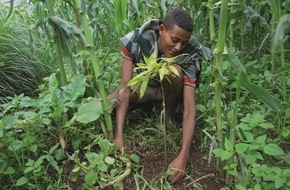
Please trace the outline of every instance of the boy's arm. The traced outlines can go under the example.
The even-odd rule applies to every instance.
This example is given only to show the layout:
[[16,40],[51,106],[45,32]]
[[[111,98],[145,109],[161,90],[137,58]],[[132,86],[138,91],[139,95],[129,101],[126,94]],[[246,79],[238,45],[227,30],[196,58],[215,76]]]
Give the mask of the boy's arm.
[[116,106],[116,127],[114,139],[114,143],[118,145],[120,148],[124,147],[123,135],[123,131],[125,119],[129,105],[130,91],[130,89],[126,86],[128,82],[132,79],[133,71],[133,64],[131,60],[124,57],[123,59],[121,71],[121,81],[117,91],[113,98],[118,98],[118,100]]
[[195,103],[195,87],[184,85],[183,92],[184,110],[183,114],[182,133],[182,145],[181,150],[177,157],[170,163],[169,168],[174,168],[173,172],[174,172],[168,179],[173,183],[174,183],[181,179],[185,174],[186,167],[189,159],[190,154],[190,150],[193,137],[194,130],[195,124],[195,116],[196,112]]

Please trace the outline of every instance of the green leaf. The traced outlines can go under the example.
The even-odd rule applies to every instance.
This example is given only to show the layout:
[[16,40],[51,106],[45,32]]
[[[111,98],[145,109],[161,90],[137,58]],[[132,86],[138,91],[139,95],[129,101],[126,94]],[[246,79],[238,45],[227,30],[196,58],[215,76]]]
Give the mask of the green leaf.
[[247,90],[255,95],[266,104],[276,111],[280,111],[281,109],[281,107],[278,101],[272,96],[263,88],[252,83],[248,80],[247,73],[245,69],[239,60],[234,53],[234,49],[230,48],[228,50],[228,59],[233,66],[233,67],[236,71],[237,72],[241,72],[241,85],[248,89]]
[[76,120],[81,123],[86,124],[96,120],[100,117],[100,115],[102,112],[102,106],[101,102],[96,100],[97,99],[91,99],[90,101],[86,103],[79,106],[78,111],[75,115],[76,116]]
[[214,149],[213,152],[215,155],[219,157],[223,160],[228,160],[232,155],[233,157],[233,152],[229,152],[229,151],[218,148],[216,149]]
[[115,158],[109,157],[111,156],[106,156],[105,158],[105,162],[110,165],[113,165],[115,162]]
[[136,77],[138,76],[137,74],[137,76],[130,80],[127,84],[127,86],[132,86],[142,82],[141,78]]
[[99,143],[98,143],[101,149],[101,151],[107,153],[110,148],[111,144],[107,139],[102,139],[104,140],[100,140]]
[[233,69],[238,73],[241,72],[245,74],[247,74],[246,70],[243,65],[235,54],[234,51],[234,49],[233,48],[229,48],[228,50],[227,48],[228,53],[227,56],[228,54],[228,59],[231,64]]
[[267,135],[263,135],[258,137],[255,139],[256,144],[257,142],[262,148],[266,143],[266,141]]
[[175,66],[170,65],[169,68],[172,73],[174,73],[175,76],[180,76],[178,71]]
[[80,74],[79,74],[71,80],[70,84],[64,87],[64,98],[68,101],[75,101],[78,97],[79,96],[83,96],[84,92],[85,92],[86,84],[86,77],[84,75]]
[[277,145],[272,143],[270,144],[268,144],[263,147],[264,153],[265,153],[272,156],[279,156],[284,155],[284,154],[283,150]]
[[217,157],[221,157],[223,152],[223,149],[219,148],[217,148],[213,150],[213,152]]
[[0,137],[1,139],[4,135],[4,126],[1,120],[0,121]]
[[13,167],[9,166],[5,171],[4,174],[8,175],[13,174],[15,173],[15,169]]
[[256,184],[254,187],[254,190],[261,190],[261,185],[260,184]]
[[124,188],[124,184],[123,180],[122,180],[115,182],[113,185],[114,189],[123,190]]
[[247,90],[255,95],[262,101],[267,105],[273,109],[274,110],[278,112],[282,111],[281,110],[281,106],[280,103],[263,88],[262,88],[259,86],[254,84],[249,81],[246,75],[242,74],[241,77],[241,82],[242,86],[243,86],[248,89]]
[[34,153],[36,153],[37,147],[38,149],[37,145],[31,145],[30,147],[29,145],[29,150],[33,152]]
[[283,181],[285,180],[278,175],[275,179],[274,182],[276,190],[277,189],[281,188],[282,186],[283,188],[283,184],[287,181]]
[[261,153],[257,151],[253,153],[253,156],[256,158],[260,160],[264,160],[264,159]]
[[227,160],[233,156],[233,152],[230,152],[226,150],[224,150],[221,156],[221,159],[222,161]]
[[77,167],[73,169],[72,172],[75,173],[80,171],[80,167]]
[[261,147],[257,144],[251,143],[253,144],[249,144],[248,150],[259,150],[260,148]]
[[285,33],[290,27],[290,13],[283,15],[280,19],[279,23],[277,24],[277,28],[276,28],[273,40],[273,52],[276,52],[282,42],[283,42],[285,35],[286,37]]
[[131,154],[130,157],[134,162],[139,163],[139,156],[136,154]]
[[248,163],[248,165],[253,163],[257,160],[256,159],[253,155],[249,154],[246,154],[245,157],[245,161],[247,165]]
[[287,164],[290,165],[290,154],[288,152],[288,156],[287,154],[284,159]]
[[6,116],[2,118],[1,119],[3,124],[5,128],[9,128],[13,126],[16,122],[18,118],[17,116]]
[[228,78],[222,75],[221,71],[218,69],[213,69],[211,72],[211,73],[215,78],[217,80],[221,82],[227,82],[228,80]]
[[58,142],[57,144],[56,144],[50,148],[49,153],[50,154],[51,154],[58,148],[59,144]]
[[234,147],[233,143],[227,138],[225,138],[225,143],[224,141],[225,149],[228,151],[233,151],[233,147]]
[[244,153],[248,148],[249,145],[245,143],[239,143],[235,145],[236,150],[238,154]]
[[159,73],[160,81],[162,81],[164,77],[168,72],[168,69],[164,66],[159,69]]
[[53,168],[59,172],[60,172],[60,169],[57,163],[54,158],[50,155],[48,155],[47,158],[47,160]]
[[247,140],[245,141],[249,142],[253,142],[254,140],[254,135],[252,133],[245,131],[244,134],[246,136]]
[[89,184],[90,185],[95,183],[98,179],[98,177],[97,172],[96,172],[92,170],[90,170],[85,176],[85,180],[86,184]]
[[28,179],[27,178],[23,176],[24,177],[19,178],[16,183],[16,186],[21,186],[27,183],[28,181]]
[[144,97],[143,96],[147,88],[149,80],[149,78],[146,78],[143,82],[142,80],[140,91],[140,97]]
[[8,148],[9,150],[14,151],[15,151],[21,148],[22,146],[22,141],[16,140],[10,144]]
[[86,153],[85,155],[89,162],[91,167],[94,168],[96,165],[101,163],[103,159],[103,154],[91,153]]
[[[73,35],[79,38],[79,39],[84,46],[87,47],[89,46],[88,42],[86,40],[85,36],[81,30],[79,29],[73,24],[57,16],[51,16],[49,19],[49,23],[59,31],[60,31],[61,35],[64,38],[60,41],[65,41],[69,39],[68,37],[72,36]],[[63,47],[69,49],[72,47]],[[66,45],[68,45],[67,43]]]
[[29,173],[31,171],[35,169],[32,167],[26,167],[24,171],[25,174]]
[[99,171],[103,172],[107,172],[108,168],[106,164],[104,163],[100,163],[97,168],[98,168]]

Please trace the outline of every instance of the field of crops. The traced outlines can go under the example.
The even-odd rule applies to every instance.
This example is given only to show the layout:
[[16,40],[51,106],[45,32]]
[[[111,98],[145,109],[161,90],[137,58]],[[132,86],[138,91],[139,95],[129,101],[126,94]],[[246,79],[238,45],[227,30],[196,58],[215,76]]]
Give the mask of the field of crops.
[[[0,6],[0,189],[70,189],[74,190],[91,189],[183,190],[188,189],[221,190],[285,190],[290,189],[290,49],[290,0],[220,0],[159,0],[30,0],[1,0]],[[182,8],[188,11],[194,19],[194,29],[192,34],[197,37],[203,46],[202,75],[200,84],[196,90],[196,112],[195,127],[190,156],[184,178],[180,181],[174,184],[167,180],[170,173],[168,165],[180,151],[182,138],[182,118],[178,114],[174,126],[167,126],[162,118],[164,105],[155,104],[149,109],[135,109],[128,112],[125,123],[124,132],[125,149],[121,149],[112,143],[116,124],[114,106],[114,102],[107,99],[107,95],[116,89],[120,83],[122,58],[120,38],[150,19],[163,19],[166,13],[173,8]]]

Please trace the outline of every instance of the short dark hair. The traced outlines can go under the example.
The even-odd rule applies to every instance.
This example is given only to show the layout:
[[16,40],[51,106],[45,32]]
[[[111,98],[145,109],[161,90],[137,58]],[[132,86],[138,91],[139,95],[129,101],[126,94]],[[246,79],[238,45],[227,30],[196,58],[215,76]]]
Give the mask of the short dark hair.
[[189,32],[192,32],[193,30],[193,19],[190,14],[186,11],[182,9],[172,9],[174,10],[170,10],[165,16],[163,23],[166,28],[170,29],[175,25],[176,25],[181,28]]

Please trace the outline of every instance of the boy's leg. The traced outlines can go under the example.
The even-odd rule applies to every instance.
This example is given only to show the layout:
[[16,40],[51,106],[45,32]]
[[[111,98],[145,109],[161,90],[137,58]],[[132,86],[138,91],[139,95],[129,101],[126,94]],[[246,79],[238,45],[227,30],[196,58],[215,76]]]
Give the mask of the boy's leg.
[[165,96],[166,116],[165,115],[167,124],[171,125],[170,119],[171,120],[173,120],[175,112],[179,103],[183,100],[183,72],[180,66],[177,65],[175,66],[179,73],[179,76],[174,76],[176,77],[170,76],[171,85],[170,83],[166,81],[164,82]]

